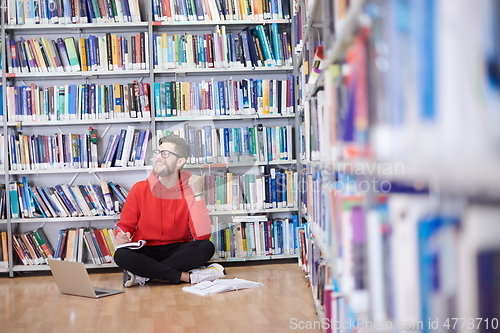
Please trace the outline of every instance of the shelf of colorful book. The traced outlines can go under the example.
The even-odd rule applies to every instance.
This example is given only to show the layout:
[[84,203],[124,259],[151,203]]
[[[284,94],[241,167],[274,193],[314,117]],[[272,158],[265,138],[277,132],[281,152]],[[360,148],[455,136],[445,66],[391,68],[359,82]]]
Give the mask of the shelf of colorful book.
[[298,59],[297,63],[300,64],[305,60],[304,55],[307,51],[305,46],[308,42],[314,32],[313,33],[313,28],[317,26],[321,23],[321,17],[322,12],[318,9],[322,7],[320,3],[322,0],[312,0],[308,3],[309,8],[306,8],[305,19],[306,21],[304,25],[303,35],[299,45],[295,49],[295,53],[298,54]]
[[213,21],[211,20],[203,21],[154,21],[151,23],[155,26],[198,26],[203,25],[207,26],[224,25],[263,25],[275,23],[280,24],[289,24],[291,20],[287,19],[278,19],[274,20],[233,20]]
[[324,86],[325,74],[327,68],[336,62],[342,53],[350,43],[356,31],[356,29],[360,24],[360,18],[364,4],[365,4],[366,0],[357,0],[352,3],[349,8],[346,17],[342,20],[342,24],[340,25],[335,37],[332,47],[326,50],[325,55],[325,59],[321,62],[319,75],[315,83],[311,85],[304,102],[309,100],[313,96],[315,95],[319,88]]
[[182,1],[178,2],[153,0],[150,9],[152,13],[152,19],[156,22],[192,22],[193,25],[199,22],[209,22],[244,21],[255,20],[261,22],[274,21],[291,18],[290,1],[278,1],[274,0],[266,1],[244,1],[230,0],[221,2],[209,0],[205,1]]
[[113,215],[111,216],[95,216],[73,217],[68,217],[46,218],[30,218],[10,219],[11,223],[46,223],[67,222],[80,222],[92,220],[92,222],[101,221],[115,221],[119,220],[119,215]]
[[295,207],[291,207],[289,208],[281,208],[259,209],[238,210],[220,211],[213,211],[209,212],[209,215],[213,216],[224,215],[235,215],[246,214],[267,213],[292,212],[299,210]]
[[365,18],[362,14],[363,9],[367,0],[355,0],[350,4],[346,15],[338,25],[334,43],[330,49],[326,51],[325,58],[321,65],[320,69],[324,70],[325,69],[332,64],[337,61],[338,57],[341,52],[348,44],[351,40],[360,24],[366,24]]
[[316,288],[310,288],[313,298],[314,304],[318,318],[318,322],[323,324],[321,325],[322,331],[326,333],[330,333],[335,331],[335,327],[340,327],[337,325],[343,325],[340,323],[346,323],[345,326],[350,322],[347,320],[340,321],[339,314],[332,312],[336,311],[340,313],[343,309],[334,308],[333,303],[337,303],[339,299],[345,297],[345,294],[340,292],[336,292],[332,290],[332,286],[326,285],[322,290],[324,291],[323,300],[323,305],[321,300],[317,298],[317,292]]
[[329,323],[327,320],[331,318],[331,301],[330,301],[332,294],[331,269],[332,265],[326,261],[317,245],[317,239],[312,237],[308,245],[308,251],[307,255],[308,259],[308,277],[313,300],[319,320],[322,325],[323,332],[333,332],[327,328],[326,325],[335,323]]
[[[18,272],[43,271],[49,271],[50,269],[48,265],[14,265],[13,267],[13,271]],[[114,263],[105,263],[100,265],[94,264],[85,264],[86,269],[107,268],[117,268],[118,266]]]

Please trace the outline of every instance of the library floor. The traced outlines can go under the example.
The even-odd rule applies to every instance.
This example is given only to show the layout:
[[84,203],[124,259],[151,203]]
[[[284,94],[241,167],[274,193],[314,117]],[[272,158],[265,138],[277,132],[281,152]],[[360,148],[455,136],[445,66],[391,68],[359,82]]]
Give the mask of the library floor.
[[[153,333],[198,332],[237,333],[256,332],[261,333],[303,331],[299,328],[318,320],[313,304],[312,297],[305,274],[296,263],[267,264],[242,266],[226,265],[227,278],[237,277],[263,283],[264,287],[217,294],[209,296],[200,296],[181,291],[182,285],[173,285],[152,281],[144,286],[126,289],[125,293],[106,297],[97,300],[60,294],[50,273],[36,276],[26,274],[10,279],[4,274],[0,275],[0,328],[1,333],[93,332],[126,333],[130,332]],[[111,272],[91,272],[90,277],[94,286],[117,289],[122,289],[122,274],[115,269]],[[307,328],[306,332],[322,332]]]

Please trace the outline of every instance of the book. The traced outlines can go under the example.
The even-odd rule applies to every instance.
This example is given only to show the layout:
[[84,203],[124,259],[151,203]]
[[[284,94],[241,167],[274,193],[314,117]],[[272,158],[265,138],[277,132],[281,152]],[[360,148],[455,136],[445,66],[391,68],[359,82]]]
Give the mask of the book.
[[116,245],[116,250],[120,249],[121,248],[126,248],[130,249],[135,250],[142,248],[146,243],[146,241],[144,240],[140,240],[135,242],[130,242],[118,245]]
[[223,292],[234,291],[239,290],[260,287],[264,285],[262,283],[236,278],[233,279],[219,279],[212,281],[204,281],[195,285],[181,288],[182,290],[199,295],[205,296]]

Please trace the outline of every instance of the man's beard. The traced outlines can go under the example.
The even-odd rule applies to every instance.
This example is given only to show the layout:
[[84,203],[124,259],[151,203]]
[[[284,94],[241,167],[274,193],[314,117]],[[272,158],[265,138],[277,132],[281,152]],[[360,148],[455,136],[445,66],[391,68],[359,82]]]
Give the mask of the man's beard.
[[155,168],[154,171],[159,177],[166,177],[174,173],[176,168],[172,169],[166,163],[164,167],[159,169]]

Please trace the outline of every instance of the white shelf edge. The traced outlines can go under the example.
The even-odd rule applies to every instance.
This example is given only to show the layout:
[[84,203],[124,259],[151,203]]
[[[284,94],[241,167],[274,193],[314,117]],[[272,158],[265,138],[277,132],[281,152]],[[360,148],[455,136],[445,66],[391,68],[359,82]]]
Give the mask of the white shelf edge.
[[113,27],[144,27],[148,26],[148,22],[146,21],[144,22],[123,22],[95,23],[85,23],[63,24],[35,24],[13,25],[6,25],[5,30],[17,30],[42,29],[81,29],[104,28],[109,29]]
[[207,116],[189,116],[185,117],[181,116],[163,117],[155,117],[155,122],[169,122],[192,121],[220,121],[229,120],[252,119],[271,119],[290,118],[294,118],[296,114],[255,114],[233,115]]
[[209,261],[212,262],[241,262],[250,261],[267,260],[288,259],[294,259],[299,257],[295,254],[291,255],[279,254],[281,255],[270,255],[254,257],[241,257],[219,258],[213,258]]
[[209,212],[210,217],[211,216],[224,215],[235,215],[252,213],[267,213],[286,212],[290,212],[297,211],[297,207],[293,207],[291,208],[284,208],[262,209],[256,209],[244,210],[222,211],[213,211]]
[[[13,271],[15,272],[19,272],[40,271],[49,271],[50,267],[49,266],[45,264],[46,265],[17,265],[13,266]],[[85,264],[86,269],[103,268],[118,268],[118,266],[114,263],[105,263],[100,265],[94,264]]]
[[288,254],[281,254],[277,255],[271,255],[271,259],[293,259],[298,258],[298,254],[286,255]]
[[243,167],[247,167],[267,165],[280,165],[285,164],[289,165],[296,164],[298,160],[278,160],[274,161],[266,161],[244,162],[224,163],[202,164],[186,164],[183,169],[211,168],[220,168]]
[[153,26],[181,26],[204,25],[253,25],[277,23],[280,24],[287,24],[292,21],[289,19],[275,19],[273,20],[222,20],[216,21],[212,20],[190,21],[153,21]]
[[252,72],[265,72],[288,71],[292,71],[294,66],[269,66],[267,67],[254,67],[232,68],[193,68],[177,69],[163,70],[157,69],[153,70],[153,73],[158,74],[183,74],[194,73],[199,75],[205,73],[226,73],[241,72],[245,73]]
[[[109,28],[147,27],[150,23],[146,21],[140,22],[125,22],[93,23],[56,24],[35,24],[13,25],[6,25],[5,30],[19,30],[42,29],[85,29],[102,28],[111,29]],[[156,27],[167,26],[184,26],[203,25],[207,26],[224,25],[257,25],[262,24],[262,25],[274,23],[281,24],[287,24],[291,23],[291,19],[273,19],[271,20],[223,20],[215,21],[211,20],[191,21],[152,21],[152,26]]]
[[150,70],[144,69],[139,70],[127,70],[105,71],[87,71],[65,72],[40,72],[18,73],[6,73],[6,78],[28,78],[39,77],[43,78],[52,77],[81,77],[104,76],[119,76],[126,75],[141,76],[141,74],[145,76],[149,75]]
[[[93,173],[116,172],[141,171],[148,171],[152,170],[152,166],[143,166],[139,167],[120,167],[98,168],[65,169],[32,170],[13,170],[9,171],[9,174],[14,175],[33,175],[48,174],[71,173]],[[183,169],[215,168],[247,167],[269,165],[293,165],[297,163],[297,160],[277,160],[275,161],[265,161],[234,163],[224,163],[202,164],[186,164]],[[0,176],[5,175],[4,171],[0,172]]]
[[131,123],[150,122],[152,118],[113,118],[111,119],[92,119],[74,120],[56,121],[58,120],[48,121],[19,121],[17,122],[13,121],[9,121],[7,124],[8,127],[16,127],[18,123],[24,126],[50,126],[73,125],[87,125],[108,124],[112,123],[114,124],[127,123]]
[[[325,314],[324,307],[320,304],[318,299],[316,298],[317,286],[313,286],[311,283],[311,289],[310,287],[312,297],[312,301],[313,301],[317,316],[320,323],[323,323],[325,319]],[[309,277],[310,280],[311,276],[308,271]],[[321,331],[325,332],[327,331],[323,330]]]
[[[312,0],[311,7],[308,12],[306,7],[306,22],[304,26],[306,27],[305,33],[301,42],[301,48],[295,51],[299,54],[299,59],[302,60],[305,48],[306,43],[307,44],[309,37],[312,33],[312,29],[314,28],[314,19],[318,8],[318,4],[321,0]],[[300,64],[303,61],[299,61]]]
[[96,216],[74,217],[69,217],[47,218],[29,218],[15,219],[11,219],[11,223],[47,223],[68,222],[73,222],[90,221],[88,220],[97,221],[104,221],[115,220],[119,219],[119,215],[115,215],[113,216]]
[[46,174],[73,173],[93,173],[114,172],[137,171],[149,170],[153,168],[150,166],[144,166],[140,167],[121,167],[99,168],[92,168],[70,169],[60,169],[38,170],[20,170],[12,171],[14,170],[9,171],[9,174],[16,175],[23,175],[27,174],[31,175]]
[[[95,216],[73,217],[44,218],[31,218],[11,219],[11,223],[43,223],[50,222],[48,223],[67,222],[73,222],[90,221],[88,220],[97,221],[103,221],[116,220],[120,218],[118,214],[113,216]],[[209,216],[228,215],[236,215],[252,213],[269,213],[288,212],[292,212],[297,211],[297,208],[291,207],[293,208],[284,208],[262,209],[237,210],[227,211],[209,211]]]
[[[55,120],[49,121],[9,121],[7,124],[8,127],[16,127],[19,123],[23,126],[50,126],[73,125],[84,125],[109,124],[132,123],[151,122],[153,118],[113,118],[109,119],[83,119],[59,121]],[[155,117],[155,122],[170,122],[193,121],[220,121],[229,120],[252,119],[273,119],[294,118],[295,114],[286,113],[284,114],[253,114],[218,116],[192,116],[184,117],[180,116],[164,117]]]
[[330,265],[332,264],[333,260],[331,257],[330,253],[332,252],[330,247],[327,244],[325,240],[325,233],[316,222],[309,218],[310,224],[310,232],[314,234],[314,239],[321,252],[322,256],[323,259]]

